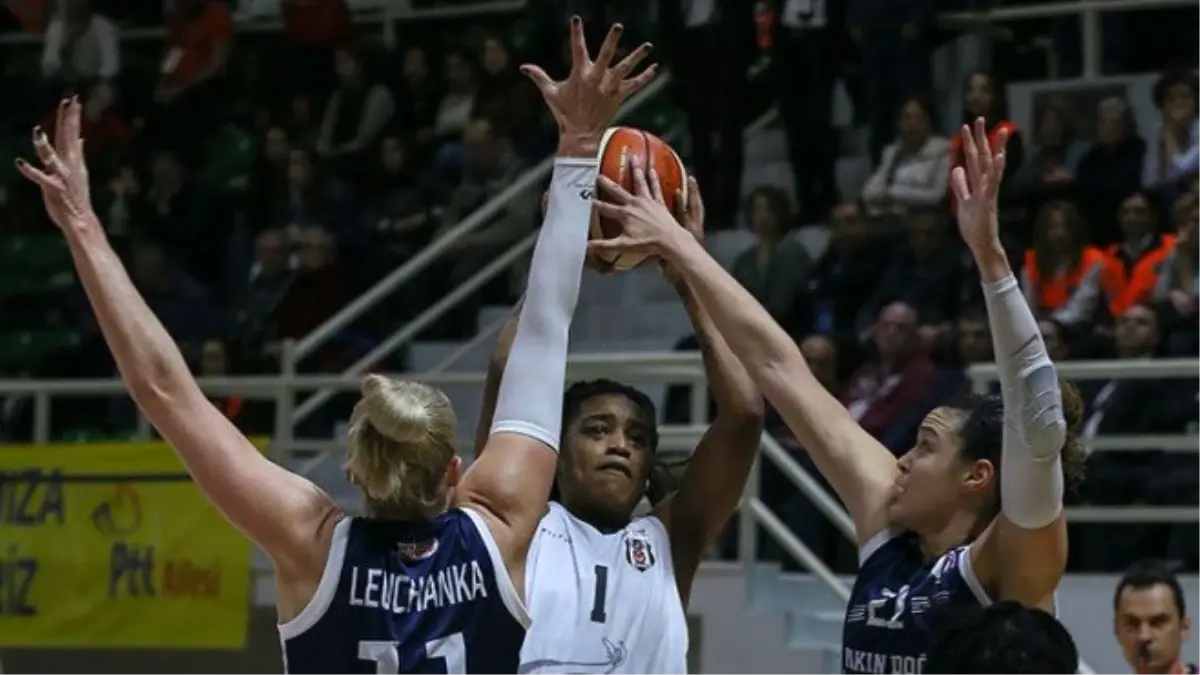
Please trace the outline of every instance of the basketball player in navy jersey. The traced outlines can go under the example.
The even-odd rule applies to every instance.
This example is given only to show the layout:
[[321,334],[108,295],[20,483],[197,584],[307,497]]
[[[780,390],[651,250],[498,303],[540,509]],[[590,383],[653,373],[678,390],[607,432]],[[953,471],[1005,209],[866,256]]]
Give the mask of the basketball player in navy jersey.
[[39,128],[33,139],[43,169],[18,160],[18,170],[41,187],[47,212],[66,237],[79,275],[131,396],[181,458],[192,477],[222,514],[268,554],[274,563],[280,633],[287,672],[362,673],[514,673],[529,618],[523,604],[525,559],[553,480],[561,431],[561,399],[570,322],[577,299],[597,170],[596,146],[622,101],[653,78],[653,69],[628,77],[647,51],[645,45],[611,68],[620,28],[611,31],[594,63],[589,57],[578,18],[571,23],[572,74],[546,95],[562,128],[546,219],[534,252],[527,295],[487,444],[490,450],[461,477],[454,436],[455,418],[447,396],[430,386],[372,375],[363,379],[362,396],[352,415],[346,466],[350,480],[364,492],[367,517],[347,517],[319,487],[269,461],[203,396],[171,338],[138,293],[109,244],[90,203],[77,100],[64,101],[58,111],[56,143],[52,146]]
[[[685,612],[696,570],[735,509],[753,462],[762,430],[763,402],[748,375],[717,333],[706,310],[670,269],[664,271],[676,288],[692,320],[716,404],[716,417],[695,448],[674,493],[653,506],[648,516],[634,517],[635,510],[646,495],[658,441],[656,410],[649,396],[635,388],[609,379],[574,383],[560,400],[563,411],[562,450],[557,481],[558,497],[543,519],[530,553],[526,587],[533,624],[522,650],[521,673],[686,673],[688,637]],[[508,380],[509,343],[525,319],[516,312],[502,332],[489,374],[478,439],[487,428],[490,403]],[[704,210],[697,184],[691,178],[687,205],[680,200],[677,228],[698,239],[703,237]]]
[[817,382],[794,342],[744,289],[690,237],[682,236],[666,211],[648,195],[634,195],[601,177],[599,213],[621,221],[624,233],[613,240],[591,242],[601,252],[629,250],[658,254],[681,271],[742,363],[841,497],[855,523],[860,547],[860,570],[846,611],[842,668],[847,672],[921,672],[932,640],[949,608],[1008,600],[1054,612],[1053,594],[1066,564],[1066,527],[1063,516],[1064,473],[1076,476],[1084,458],[1077,434],[1082,407],[1075,389],[1061,386],[998,238],[996,198],[1005,163],[1002,142],[992,151],[981,119],[974,132],[963,127],[967,164],[953,173],[959,227],[981,273],[1001,381],[1001,399],[975,398],[963,405],[937,408],[921,424],[915,447],[898,460],[855,422],[846,409]]

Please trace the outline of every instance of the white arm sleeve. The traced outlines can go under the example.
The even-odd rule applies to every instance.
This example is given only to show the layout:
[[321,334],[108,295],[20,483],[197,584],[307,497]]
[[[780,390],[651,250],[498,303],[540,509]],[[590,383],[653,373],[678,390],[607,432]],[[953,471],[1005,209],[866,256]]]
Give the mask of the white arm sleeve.
[[598,161],[589,159],[561,158],[556,160],[550,189],[547,212],[534,250],[524,302],[520,311],[518,325],[500,385],[491,433],[506,432],[522,434],[543,442],[553,450],[558,451],[562,421],[561,416],[570,324],[577,302],[583,265],[586,253]]
[[1002,443],[1000,495],[1003,515],[1018,527],[1035,530],[1048,525],[1061,513],[1064,488],[1060,455],[1066,438],[1066,426],[1056,372],[1049,358],[1032,313],[1012,275],[997,282],[984,283],[983,288],[1000,379],[1005,419]]

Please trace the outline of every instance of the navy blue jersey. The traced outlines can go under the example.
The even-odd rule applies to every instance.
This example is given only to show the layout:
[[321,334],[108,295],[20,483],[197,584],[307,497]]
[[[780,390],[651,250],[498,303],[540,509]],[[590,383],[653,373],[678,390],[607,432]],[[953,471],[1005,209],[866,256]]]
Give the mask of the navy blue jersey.
[[286,673],[515,673],[529,617],[508,575],[495,541],[480,515],[467,509],[454,509],[429,522],[411,523],[348,517],[337,524],[325,570],[311,602],[296,618],[279,626]]
[[859,570],[848,605],[843,634],[843,673],[922,673],[928,652],[946,615],[954,609],[974,605],[988,605],[990,601],[971,569],[969,550],[966,546],[955,548],[935,559],[927,560],[920,549],[917,536],[910,534],[885,531],[874,537],[861,549]]

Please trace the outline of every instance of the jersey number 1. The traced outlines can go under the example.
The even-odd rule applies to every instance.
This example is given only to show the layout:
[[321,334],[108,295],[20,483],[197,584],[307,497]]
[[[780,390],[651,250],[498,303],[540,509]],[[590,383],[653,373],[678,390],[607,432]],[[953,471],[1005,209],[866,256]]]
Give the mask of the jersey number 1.
[[604,623],[607,619],[605,608],[606,603],[608,566],[596,564],[594,568],[595,578],[595,584],[593,602],[590,619],[594,622],[599,623]]
[[[464,675],[466,671],[466,658],[465,642],[461,633],[454,633],[443,638],[432,640],[425,644],[425,660],[430,661],[443,661],[445,675]],[[360,641],[358,647],[358,658],[362,660],[375,662],[377,675],[397,675],[400,671],[398,643],[391,641]]]

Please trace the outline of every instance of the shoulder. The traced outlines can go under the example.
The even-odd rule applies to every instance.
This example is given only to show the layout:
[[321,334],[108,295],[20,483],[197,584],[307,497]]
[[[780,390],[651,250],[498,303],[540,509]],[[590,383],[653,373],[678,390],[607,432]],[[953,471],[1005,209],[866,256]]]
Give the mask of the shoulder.
[[932,153],[942,155],[948,155],[952,149],[950,140],[946,137],[935,135],[930,138],[927,142],[925,148],[926,153]]

